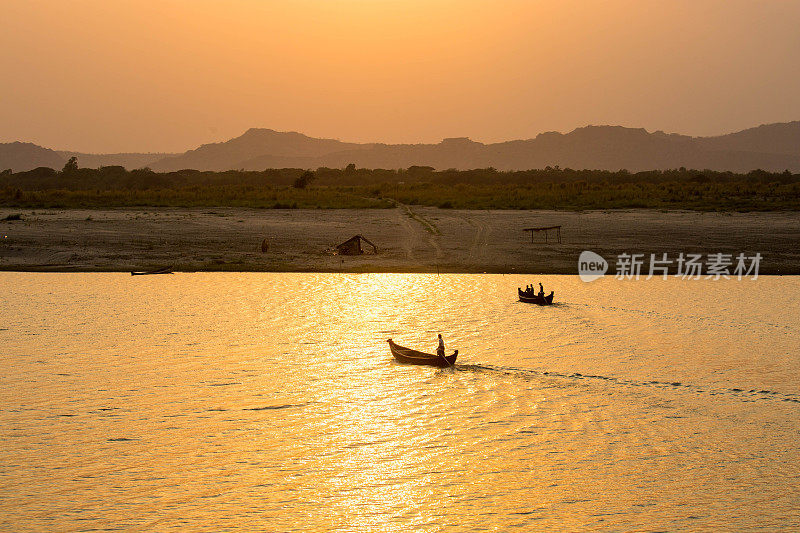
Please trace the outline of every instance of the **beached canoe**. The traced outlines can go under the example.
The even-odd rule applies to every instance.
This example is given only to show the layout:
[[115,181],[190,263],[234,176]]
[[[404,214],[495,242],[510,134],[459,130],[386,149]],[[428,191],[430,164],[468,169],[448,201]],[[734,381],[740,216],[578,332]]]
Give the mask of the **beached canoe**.
[[131,275],[145,275],[168,274],[173,274],[172,267],[165,267],[163,268],[154,270],[146,271],[131,271]]
[[456,349],[452,355],[444,357],[433,354],[429,354],[403,347],[394,343],[392,339],[388,339],[389,346],[393,355],[399,362],[408,364],[427,365],[442,367],[454,366],[458,353]]
[[553,303],[554,291],[551,291],[550,295],[545,296],[533,295],[527,294],[518,287],[518,294],[520,302],[531,303],[536,304],[541,306],[550,305]]

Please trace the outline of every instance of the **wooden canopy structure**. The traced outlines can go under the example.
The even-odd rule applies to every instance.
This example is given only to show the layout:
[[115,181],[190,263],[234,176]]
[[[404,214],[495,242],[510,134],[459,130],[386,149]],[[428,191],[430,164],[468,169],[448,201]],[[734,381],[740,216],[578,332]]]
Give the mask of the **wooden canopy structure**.
[[562,244],[561,233],[561,225],[557,225],[555,226],[544,227],[530,228],[524,228],[522,231],[531,232],[531,242],[534,243],[534,233],[544,232],[545,236],[545,243],[549,242],[548,241],[548,232],[552,230],[556,230],[557,242]]
[[377,246],[361,235],[357,234],[346,241],[336,246],[336,251],[338,255],[360,255],[364,253],[361,244],[362,240],[373,248],[373,253],[377,255]]

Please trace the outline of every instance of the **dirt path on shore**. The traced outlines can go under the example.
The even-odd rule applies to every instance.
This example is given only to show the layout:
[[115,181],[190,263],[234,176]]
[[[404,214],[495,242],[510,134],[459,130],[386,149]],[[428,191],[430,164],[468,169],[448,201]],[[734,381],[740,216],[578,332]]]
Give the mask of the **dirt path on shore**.
[[478,265],[485,261],[488,251],[489,240],[491,233],[491,224],[489,220],[482,220],[466,214],[463,219],[475,229],[474,236],[469,249],[469,256],[474,266]]
[[417,243],[417,236],[415,230],[405,212],[401,209],[395,209],[397,221],[404,229],[403,237],[401,244],[406,253],[406,260],[413,261],[414,255],[414,249]]
[[408,241],[409,259],[412,259],[414,247],[418,245],[421,241],[425,241],[431,246],[434,256],[437,261],[444,257],[444,253],[438,241],[438,237],[442,234],[433,223],[416,213],[410,206],[396,202],[398,212],[402,213],[401,218],[403,225],[407,228],[409,235]]
[[[466,211],[401,205],[391,210],[271,210],[224,208],[206,209],[155,208],[100,210],[0,210],[0,269],[46,271],[126,271],[171,266],[178,270],[408,272],[484,272],[577,273],[577,258],[583,250],[593,250],[613,264],[620,253],[663,254],[676,259],[679,253],[762,254],[760,273],[800,274],[800,213],[713,213],[643,210],[574,212],[556,211]],[[380,253],[353,257],[332,255],[333,246],[356,234],[362,234],[377,245]],[[522,227],[562,225],[563,244],[534,242]],[[270,251],[261,254],[261,241],[267,237]],[[18,220],[1,220],[19,214]]]

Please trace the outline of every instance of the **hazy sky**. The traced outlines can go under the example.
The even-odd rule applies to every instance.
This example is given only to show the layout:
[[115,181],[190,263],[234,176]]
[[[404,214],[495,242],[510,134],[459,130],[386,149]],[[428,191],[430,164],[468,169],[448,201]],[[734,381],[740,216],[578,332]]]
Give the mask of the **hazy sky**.
[[54,148],[98,152],[137,151],[180,151],[238,135],[250,127],[265,127],[353,141],[435,142],[446,136],[466,136],[485,142],[531,137],[546,130],[568,131],[589,124],[614,124],[695,135],[721,134],[764,123],[800,120],[800,0],[283,0],[0,0],[0,142],[23,140]]

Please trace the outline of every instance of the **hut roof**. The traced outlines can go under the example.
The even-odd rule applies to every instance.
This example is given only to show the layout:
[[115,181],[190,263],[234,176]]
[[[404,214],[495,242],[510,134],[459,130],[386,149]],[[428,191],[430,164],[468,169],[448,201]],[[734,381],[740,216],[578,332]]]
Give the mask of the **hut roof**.
[[361,235],[362,234],[357,234],[336,246],[337,250],[347,249],[351,246],[355,245],[360,253],[361,253],[360,241],[362,240],[369,245],[373,247],[373,253],[377,253],[377,246],[366,238]]

